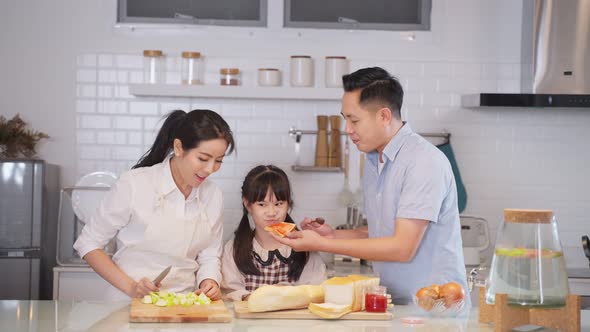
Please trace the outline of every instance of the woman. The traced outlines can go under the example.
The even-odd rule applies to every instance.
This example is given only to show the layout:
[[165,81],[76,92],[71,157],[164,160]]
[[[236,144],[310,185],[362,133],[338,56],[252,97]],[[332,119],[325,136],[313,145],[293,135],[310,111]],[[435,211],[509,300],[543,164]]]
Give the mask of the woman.
[[[227,123],[215,112],[208,110],[194,110],[188,113],[178,110],[168,115],[151,148],[130,171],[124,173],[103,200],[97,212],[84,227],[74,247],[95,271],[115,288],[132,298],[142,297],[152,291],[158,291],[160,286],[164,289],[179,292],[193,291],[202,292],[214,300],[220,298],[219,284],[221,280],[220,261],[222,246],[222,192],[207,177],[218,170],[227,151],[232,152],[234,148],[233,135]],[[112,259],[101,249],[116,235],[118,249]],[[168,266],[173,267],[160,284],[154,285],[151,281]],[[113,298],[117,294],[108,294]]]

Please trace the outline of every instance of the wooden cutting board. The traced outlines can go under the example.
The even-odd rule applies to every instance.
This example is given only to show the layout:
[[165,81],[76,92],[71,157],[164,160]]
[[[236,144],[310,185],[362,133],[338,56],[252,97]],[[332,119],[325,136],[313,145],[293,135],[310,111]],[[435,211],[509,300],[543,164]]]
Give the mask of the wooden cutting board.
[[[235,318],[254,319],[325,319],[312,313],[307,309],[286,310],[267,312],[253,313],[248,311],[247,305],[247,301],[234,302]],[[392,320],[392,312],[378,313],[371,313],[364,311],[359,312],[352,312],[340,318],[342,320]]]
[[230,322],[232,319],[232,315],[222,301],[214,301],[208,305],[195,305],[188,307],[179,306],[161,307],[151,304],[142,304],[140,299],[133,299],[130,308],[129,318],[130,322],[172,322],[176,323],[181,322],[200,322],[219,323]]

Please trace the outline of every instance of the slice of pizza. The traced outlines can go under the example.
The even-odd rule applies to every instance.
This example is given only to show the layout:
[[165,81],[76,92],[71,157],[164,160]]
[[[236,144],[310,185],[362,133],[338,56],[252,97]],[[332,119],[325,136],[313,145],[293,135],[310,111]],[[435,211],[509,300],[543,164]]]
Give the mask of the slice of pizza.
[[280,237],[284,237],[296,227],[297,226],[293,223],[280,222],[265,227],[264,230],[271,232],[275,234]]

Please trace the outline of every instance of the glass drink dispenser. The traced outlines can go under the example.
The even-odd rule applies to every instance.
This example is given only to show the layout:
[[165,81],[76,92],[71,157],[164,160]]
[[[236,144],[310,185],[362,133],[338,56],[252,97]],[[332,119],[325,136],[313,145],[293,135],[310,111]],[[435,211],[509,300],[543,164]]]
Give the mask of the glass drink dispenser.
[[497,236],[496,245],[491,267],[490,277],[486,284],[486,290],[485,299],[487,304],[494,304],[496,292],[507,294],[509,304],[530,307],[560,307],[565,305],[567,295],[569,291],[564,257],[558,234],[556,220],[552,211],[548,210],[528,210],[504,209],[504,222]]

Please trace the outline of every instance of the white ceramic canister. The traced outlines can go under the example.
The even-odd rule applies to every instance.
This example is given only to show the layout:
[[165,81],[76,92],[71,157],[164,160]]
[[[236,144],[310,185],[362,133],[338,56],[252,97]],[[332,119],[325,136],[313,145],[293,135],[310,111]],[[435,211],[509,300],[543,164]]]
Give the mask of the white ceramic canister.
[[290,63],[290,80],[291,86],[298,87],[310,87],[314,85],[314,74],[313,61],[311,56],[300,55],[291,56]]
[[342,76],[348,74],[348,59],[344,56],[326,56],[325,61],[325,87],[342,87]]
[[258,71],[258,85],[261,86],[280,86],[281,84],[281,73],[278,69],[274,68],[259,68]]

